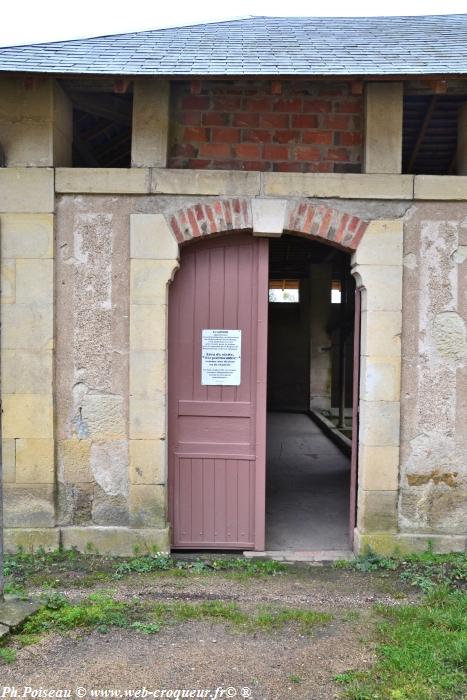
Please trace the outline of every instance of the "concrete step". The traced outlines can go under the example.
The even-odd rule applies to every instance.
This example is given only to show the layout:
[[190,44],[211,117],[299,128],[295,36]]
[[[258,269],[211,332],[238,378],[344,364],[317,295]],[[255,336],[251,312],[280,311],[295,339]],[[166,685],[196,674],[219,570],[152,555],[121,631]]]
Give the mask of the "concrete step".
[[267,559],[286,562],[301,562],[320,563],[337,561],[340,560],[351,561],[356,557],[351,550],[316,550],[312,551],[302,550],[270,550],[268,551],[245,551],[243,554],[245,558],[256,559]]

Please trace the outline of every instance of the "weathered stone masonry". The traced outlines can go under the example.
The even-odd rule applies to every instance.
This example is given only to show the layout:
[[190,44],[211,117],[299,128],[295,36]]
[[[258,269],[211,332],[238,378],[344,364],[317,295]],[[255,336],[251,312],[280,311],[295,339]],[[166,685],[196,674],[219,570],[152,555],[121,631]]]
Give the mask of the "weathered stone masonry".
[[467,523],[465,511],[467,451],[464,427],[467,419],[466,344],[467,299],[465,266],[466,262],[467,178],[398,175],[396,127],[400,116],[400,83],[368,88],[365,97],[367,121],[376,104],[395,105],[386,115],[396,147],[388,153],[374,120],[365,131],[363,174],[270,172],[165,168],[167,132],[154,134],[148,115],[158,114],[158,125],[168,124],[167,83],[137,87],[135,107],[144,106],[130,170],[56,168],[66,126],[56,124],[53,82],[41,83],[48,112],[43,126],[52,146],[35,152],[36,132],[24,123],[16,164],[0,170],[0,211],[2,272],[2,384],[6,546],[95,546],[101,551],[131,554],[134,545],[168,547],[166,423],[167,291],[178,266],[178,244],[190,237],[240,228],[277,236],[286,230],[350,248],[356,283],[363,287],[357,548],[370,544],[379,551],[425,548],[430,539],[438,550],[465,548]]

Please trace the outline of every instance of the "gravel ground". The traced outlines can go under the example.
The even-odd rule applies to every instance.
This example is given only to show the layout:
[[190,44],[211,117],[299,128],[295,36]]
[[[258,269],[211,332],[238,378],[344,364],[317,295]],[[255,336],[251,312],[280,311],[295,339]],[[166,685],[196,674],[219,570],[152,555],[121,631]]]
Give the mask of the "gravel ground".
[[[53,634],[45,635],[38,644],[18,650],[17,661],[10,666],[0,665],[0,678],[3,685],[36,688],[85,688],[87,697],[92,697],[91,689],[135,690],[139,688],[153,689],[210,689],[214,698],[217,687],[234,688],[239,698],[244,687],[251,690],[249,697],[255,700],[281,700],[288,697],[310,700],[329,700],[340,697],[340,690],[333,677],[349,668],[366,668],[373,661],[372,640],[375,618],[372,610],[374,603],[399,604],[403,598],[400,582],[392,575],[385,577],[329,568],[309,567],[289,574],[240,580],[220,574],[179,577],[157,574],[129,577],[103,586],[119,599],[129,600],[136,596],[143,600],[188,600],[194,602],[205,600],[234,601],[248,611],[263,603],[333,612],[334,619],[310,635],[301,634],[297,626],[291,625],[274,632],[243,632],[224,623],[197,620],[164,626],[158,634],[148,635],[132,630],[112,629],[108,634],[75,632],[64,636]],[[91,590],[71,589],[65,592],[70,599],[88,596]],[[351,611],[359,614],[357,620],[349,620],[346,614]],[[235,697],[231,690],[225,693],[216,697]],[[416,597],[409,592],[408,599]]]

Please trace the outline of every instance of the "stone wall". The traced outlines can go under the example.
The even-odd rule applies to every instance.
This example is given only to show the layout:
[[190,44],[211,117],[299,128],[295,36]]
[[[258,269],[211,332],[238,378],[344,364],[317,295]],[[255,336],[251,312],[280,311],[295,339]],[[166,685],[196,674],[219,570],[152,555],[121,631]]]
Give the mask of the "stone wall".
[[458,535],[464,537],[467,531],[467,335],[467,203],[436,203],[416,204],[405,217],[404,264],[404,303],[402,345],[403,362],[402,385],[401,463],[398,525],[402,533],[422,535]]

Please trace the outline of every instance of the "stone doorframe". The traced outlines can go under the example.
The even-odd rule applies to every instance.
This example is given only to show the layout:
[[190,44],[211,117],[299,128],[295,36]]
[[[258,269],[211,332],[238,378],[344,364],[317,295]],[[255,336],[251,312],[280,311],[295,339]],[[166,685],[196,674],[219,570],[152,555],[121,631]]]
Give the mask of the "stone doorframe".
[[387,538],[393,539],[397,529],[397,509],[399,474],[400,392],[402,309],[402,253],[403,223],[399,220],[377,220],[369,222],[347,213],[305,200],[264,198],[209,198],[202,202],[179,209],[171,215],[153,214],[131,214],[130,233],[130,339],[129,351],[130,383],[129,426],[130,448],[130,526],[136,528],[158,528],[159,541],[168,538],[168,529],[163,528],[167,512],[167,350],[168,286],[179,266],[179,244],[215,233],[248,230],[254,235],[279,236],[285,232],[308,237],[351,253],[352,272],[362,293],[360,399],[360,417],[358,459],[357,524],[354,541],[355,550]]

